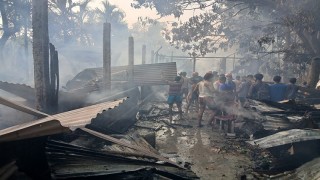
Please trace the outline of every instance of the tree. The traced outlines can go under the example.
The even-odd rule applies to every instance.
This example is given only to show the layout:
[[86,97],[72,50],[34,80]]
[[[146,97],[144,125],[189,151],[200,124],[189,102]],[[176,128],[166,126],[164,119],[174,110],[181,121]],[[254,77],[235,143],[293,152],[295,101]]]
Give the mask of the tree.
[[[2,56],[2,51],[7,41],[18,32],[20,31],[22,26],[26,27],[27,22],[26,22],[30,16],[30,12],[31,10],[30,6],[30,2],[26,0],[20,1],[0,0],[0,6],[1,20],[2,24],[0,24],[0,59]],[[22,22],[24,21],[25,23]]]
[[[141,1],[136,0],[132,5],[137,8],[144,7],[155,8],[161,16],[173,15],[178,18],[189,10],[197,11],[196,15],[190,18],[189,21],[182,23],[172,23],[173,29],[167,31],[167,38],[172,44],[185,50],[195,51],[199,54],[204,55],[208,52],[212,52],[219,48],[223,49],[231,47],[235,45],[239,46],[239,52],[245,52],[249,54],[257,56],[257,53],[272,49],[268,46],[276,46],[277,53],[283,53],[286,63],[301,63],[301,58],[305,63],[310,63],[310,57],[315,57],[320,55],[319,47],[320,16],[318,12],[320,6],[317,0],[308,0],[304,1],[296,0],[281,0],[277,1],[271,0],[258,1],[252,0],[228,0],[224,1],[216,0],[178,0],[172,1],[150,0]],[[317,75],[312,77],[318,77],[318,73]],[[313,81],[312,87],[315,81]]]

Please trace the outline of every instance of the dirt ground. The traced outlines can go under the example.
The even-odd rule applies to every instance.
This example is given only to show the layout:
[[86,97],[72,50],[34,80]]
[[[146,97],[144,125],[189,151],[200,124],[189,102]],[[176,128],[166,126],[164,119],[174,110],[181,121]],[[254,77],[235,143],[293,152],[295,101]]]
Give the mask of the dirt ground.
[[[161,153],[177,155],[170,158],[181,158],[181,161],[190,162],[192,171],[196,173],[201,179],[215,180],[224,179],[241,179],[241,175],[251,170],[252,164],[249,158],[248,153],[243,146],[244,142],[238,139],[228,139],[217,129],[212,129],[212,127],[206,126],[199,128],[197,126],[197,121],[195,113],[184,114],[185,118],[184,120],[177,120],[173,123],[191,125],[193,128],[179,127],[175,129],[171,128],[163,128],[156,133],[156,147]],[[208,115],[204,114],[204,124],[207,124]]]

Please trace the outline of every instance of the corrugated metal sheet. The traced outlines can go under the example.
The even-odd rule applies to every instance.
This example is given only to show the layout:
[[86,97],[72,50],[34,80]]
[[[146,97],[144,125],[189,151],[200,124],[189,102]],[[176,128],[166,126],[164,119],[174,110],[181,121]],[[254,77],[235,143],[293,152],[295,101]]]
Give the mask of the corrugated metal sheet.
[[[143,157],[145,158],[135,158],[131,155],[128,156],[123,154],[121,155],[104,151],[95,146],[95,148],[82,146],[71,143],[65,143],[65,142],[49,140],[47,144],[46,151],[49,166],[50,166],[52,177],[55,179],[79,178],[98,177],[103,177],[106,179],[149,179],[154,174],[159,174],[170,179],[199,179],[192,171],[175,167],[171,165],[159,163],[153,158]],[[118,151],[122,153],[122,150]]]
[[[177,70],[175,61],[170,63],[165,63],[147,64],[135,65],[134,68],[134,81],[135,85],[163,85],[167,84],[165,80],[168,80],[173,81],[174,79],[177,75]],[[127,72],[128,70],[128,66],[119,66],[117,67],[112,67],[111,69],[113,76],[118,76],[116,75],[123,77],[128,74]],[[93,70],[97,76],[97,79],[101,79],[103,76],[103,69],[101,68],[89,68],[91,69],[86,69],[83,71]],[[122,80],[126,81],[128,79],[127,77]],[[119,81],[119,78],[113,77],[114,80],[115,78]]]
[[293,172],[287,173],[282,176],[278,176],[274,179],[291,180],[303,180],[301,179],[310,180],[319,180],[320,178],[320,158],[317,158],[313,160],[307,163],[306,163],[298,168]]
[[16,163],[15,161],[11,161],[11,162],[1,167],[0,168],[0,179],[2,180],[9,179],[18,169],[17,165],[16,167]]
[[305,130],[299,129],[291,129],[293,130],[283,131],[275,134],[259,139],[251,141],[246,141],[250,144],[253,145],[257,145],[262,148],[269,148],[287,144],[304,141],[312,140],[316,140],[320,139],[320,130],[316,129]]
[[[22,124],[5,129],[0,131],[0,142],[24,139],[35,137],[48,135],[55,134],[68,131],[73,130],[80,127],[84,127],[86,125],[91,123],[91,120],[97,117],[97,114],[99,114],[106,110],[114,108],[121,103],[123,103],[126,98],[112,102],[107,102],[94,105],[74,110],[54,115],[50,116],[34,121]],[[24,108],[23,106],[19,108]]]
[[17,84],[11,83],[0,81],[0,89],[11,93],[21,97],[25,99],[30,101],[34,101],[35,99],[35,92],[34,88],[31,87],[27,85],[23,84]]

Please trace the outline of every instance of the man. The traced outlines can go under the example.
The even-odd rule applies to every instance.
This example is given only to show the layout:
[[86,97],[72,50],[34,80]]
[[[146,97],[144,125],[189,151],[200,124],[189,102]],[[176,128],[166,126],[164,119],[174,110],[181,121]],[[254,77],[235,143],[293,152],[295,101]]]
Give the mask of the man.
[[186,112],[188,113],[191,103],[195,103],[196,107],[196,112],[198,112],[199,106],[198,101],[199,93],[196,87],[198,83],[202,81],[204,79],[200,76],[199,76],[198,72],[193,72],[192,76],[189,80],[190,83],[192,87],[191,86],[191,91],[189,93],[187,97],[187,105]]
[[239,87],[242,82],[240,77],[241,76],[237,75],[235,80],[234,81],[234,82],[236,86],[236,91],[238,91]]
[[251,86],[251,83],[249,83],[249,79],[248,78],[244,76],[243,78],[242,76],[241,84],[240,84],[238,89],[237,90],[238,100],[241,108],[242,107],[243,107],[246,101],[246,100],[250,86]]
[[287,86],[284,84],[280,83],[281,79],[281,77],[279,76],[274,76],[273,81],[276,83],[270,86],[270,100],[276,102],[284,100],[285,98]]
[[249,97],[253,99],[260,100],[270,100],[270,94],[269,85],[263,82],[262,81],[262,80],[264,76],[261,74],[259,73],[254,75],[255,81],[251,86],[249,90]]
[[211,111],[211,116],[209,121],[209,125],[214,119],[215,114],[217,110],[217,108],[214,99],[214,95],[218,92],[214,89],[213,85],[213,81],[212,83],[214,77],[212,73],[213,72],[210,72],[206,73],[203,79],[205,79],[203,81],[199,82],[197,87],[199,92],[199,103],[200,109],[199,107],[198,122],[198,127],[202,127],[202,117],[204,112],[207,106]]
[[286,92],[286,99],[290,100],[294,100],[296,97],[297,91],[298,93],[299,88],[296,84],[296,80],[298,79],[295,78],[290,78],[290,80],[288,81],[291,83],[287,85]]
[[189,79],[186,77],[187,73],[186,72],[182,72],[178,75],[180,75],[182,79],[181,78],[182,82],[182,88],[181,86],[182,90],[182,95],[184,95],[184,98],[187,98],[188,92],[188,83]]
[[179,117],[181,120],[182,116],[182,98],[181,89],[183,82],[182,80],[181,82],[181,77],[179,76],[177,76],[174,82],[171,81],[167,81],[167,82],[169,85],[169,94],[167,102],[168,102],[169,106],[169,115],[170,123],[172,123],[172,110],[174,102],[177,106],[179,111]]
[[230,73],[228,73],[228,75],[227,73],[225,77],[228,79],[226,79],[226,83],[229,87],[230,88],[231,88],[233,93],[237,92],[236,91],[236,84],[233,80],[232,74]]

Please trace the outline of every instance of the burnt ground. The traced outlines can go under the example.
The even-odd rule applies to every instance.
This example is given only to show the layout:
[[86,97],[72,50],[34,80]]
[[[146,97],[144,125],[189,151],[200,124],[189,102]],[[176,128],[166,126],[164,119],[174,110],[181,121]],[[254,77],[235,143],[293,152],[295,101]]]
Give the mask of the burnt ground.
[[[202,179],[241,179],[241,176],[251,171],[253,163],[250,159],[250,151],[246,146],[244,139],[236,138],[229,139],[221,132],[218,129],[207,126],[199,128],[197,126],[197,114],[195,113],[184,114],[184,120],[177,120],[178,116],[174,116],[174,124],[180,124],[172,127],[166,126],[162,126],[156,133],[156,149],[172,159],[177,161],[190,163],[191,169],[194,172]],[[157,119],[146,119],[141,123],[146,124],[153,122],[169,121],[167,116],[164,116]],[[203,124],[206,124],[208,119],[208,114],[204,113],[204,120]],[[163,103],[162,107],[166,105]]]

